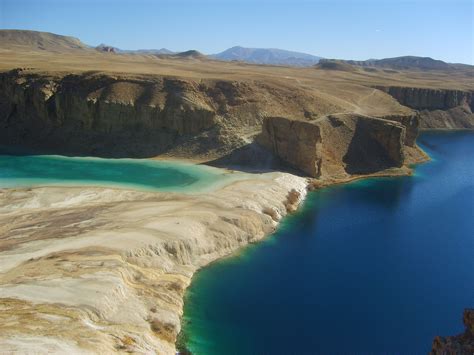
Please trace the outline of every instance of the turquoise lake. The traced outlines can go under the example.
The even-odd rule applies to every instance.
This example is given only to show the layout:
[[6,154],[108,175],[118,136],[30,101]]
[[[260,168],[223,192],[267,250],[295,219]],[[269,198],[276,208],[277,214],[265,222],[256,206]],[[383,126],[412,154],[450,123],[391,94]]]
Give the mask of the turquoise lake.
[[153,191],[199,192],[221,183],[225,183],[232,179],[236,179],[242,174],[232,174],[220,169],[205,166],[172,161],[162,161],[142,159],[107,159],[83,157],[72,157],[49,155],[23,155],[16,154],[4,148],[0,153],[0,188],[71,185],[85,185],[136,189],[140,190]]
[[474,307],[474,134],[469,132],[425,133],[417,141],[433,157],[431,162],[417,166],[415,176],[409,177],[371,179],[321,190],[310,194],[301,211],[285,219],[276,233],[262,242],[246,248],[235,256],[212,264],[196,274],[186,296],[183,331],[180,341],[194,354],[417,354],[429,353],[434,336],[459,334],[463,331],[462,314],[464,308]]

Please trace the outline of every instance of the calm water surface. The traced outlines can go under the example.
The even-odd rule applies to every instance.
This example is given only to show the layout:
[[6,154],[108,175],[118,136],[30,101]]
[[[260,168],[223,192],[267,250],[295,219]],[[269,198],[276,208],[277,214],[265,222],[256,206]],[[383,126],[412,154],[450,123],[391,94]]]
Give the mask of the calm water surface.
[[50,155],[34,155],[16,154],[3,148],[0,152],[0,188],[41,186],[54,185],[90,185],[129,188],[144,190],[156,190],[190,192],[197,192],[220,183],[224,183],[243,175],[226,173],[222,170],[205,166],[169,161],[160,161],[144,159],[109,159],[74,157],[70,157]]
[[432,162],[418,166],[414,177],[372,179],[311,193],[302,211],[286,219],[277,233],[263,242],[247,248],[235,257],[215,263],[196,274],[186,298],[183,336],[182,341],[194,354],[250,354],[427,353],[434,336],[456,334],[463,331],[462,310],[474,306],[474,133],[454,133],[436,134],[426,133],[418,141],[433,158]]

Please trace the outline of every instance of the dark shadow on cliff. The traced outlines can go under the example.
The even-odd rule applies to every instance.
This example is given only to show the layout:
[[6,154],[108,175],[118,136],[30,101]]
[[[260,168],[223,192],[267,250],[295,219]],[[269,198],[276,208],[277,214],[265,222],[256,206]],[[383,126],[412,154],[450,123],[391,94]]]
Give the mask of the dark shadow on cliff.
[[[207,137],[197,136],[184,136],[178,137],[175,132],[135,132],[107,134],[86,133],[74,134],[74,129],[68,130],[63,129],[40,132],[28,130],[22,130],[20,135],[17,131],[10,134],[4,132],[0,133],[0,154],[15,155],[39,155],[56,154],[73,157],[126,158],[153,158],[158,156],[175,157],[179,159],[185,157],[198,157],[218,148],[215,137],[215,133],[210,130],[206,132]],[[229,153],[219,158],[208,161],[201,164],[222,168],[226,168],[251,173],[262,173],[276,171],[282,171],[302,176],[300,172],[287,165],[269,151],[254,142],[233,150]]]
[[224,156],[204,163],[203,164],[221,168],[226,168],[251,173],[262,173],[278,171],[287,172],[296,175],[303,176],[301,172],[287,165],[272,153],[255,142],[249,144],[236,149]]
[[356,125],[355,132],[343,160],[346,165],[345,171],[349,174],[368,174],[383,170],[392,167],[401,166],[388,155],[387,148],[374,139],[368,131],[371,128],[362,121],[358,121]]
[[86,132],[72,128],[68,129],[56,129],[37,131],[22,128],[17,131],[4,132],[0,133],[0,141],[5,149],[2,151],[8,150],[10,154],[28,155],[57,154],[68,156],[91,156],[105,158],[151,158],[165,153],[176,143],[176,134],[173,132],[125,132],[105,134],[103,133]]

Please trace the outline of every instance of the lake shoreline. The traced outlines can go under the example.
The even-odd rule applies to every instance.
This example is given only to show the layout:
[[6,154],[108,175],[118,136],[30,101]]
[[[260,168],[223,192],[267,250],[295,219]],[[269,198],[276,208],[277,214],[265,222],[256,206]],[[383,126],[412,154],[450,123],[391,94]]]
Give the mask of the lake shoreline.
[[[80,343],[80,349],[90,349],[91,345],[78,340],[81,334],[89,334],[91,326],[110,330],[110,322],[120,322],[122,330],[114,330],[115,340],[111,340],[100,330],[92,337],[102,344],[102,351],[119,348],[137,351],[160,349],[165,353],[174,353],[175,341],[181,329],[184,296],[194,274],[202,268],[217,260],[231,256],[249,244],[255,243],[275,232],[282,218],[301,207],[308,189],[321,188],[372,177],[409,175],[411,170],[408,166],[362,176],[349,176],[343,179],[327,180],[317,186],[306,178],[279,172],[250,175],[246,179],[231,181],[208,192],[192,195],[169,192],[145,192],[99,187],[42,187],[7,189],[0,190],[0,209],[15,222],[2,231],[12,237],[19,233],[21,237],[8,242],[9,254],[0,253],[4,275],[16,275],[0,281],[11,308],[2,321],[8,325],[9,315],[18,313],[18,307],[36,308],[38,303],[44,307],[51,302],[59,303],[49,314],[64,313],[63,298],[58,293],[64,292],[64,277],[76,280],[71,272],[62,269],[63,262],[72,263],[78,271],[93,261],[90,252],[96,249],[102,254],[97,260],[117,259],[118,264],[111,269],[103,266],[92,273],[81,271],[101,284],[110,283],[109,291],[97,286],[97,302],[88,305],[100,316],[91,317],[77,302],[90,293],[80,280],[75,281],[76,294],[66,297],[74,310],[68,317],[76,322],[79,318],[84,326],[65,337]],[[7,335],[4,350],[29,349],[20,339],[27,337],[23,330],[5,326],[2,332]],[[138,273],[140,288],[149,288],[145,295],[122,276],[117,279],[97,275],[98,271],[116,274],[116,268],[121,274]],[[56,286],[46,286],[50,294],[40,299],[32,294],[39,284],[44,284],[51,273],[61,275]],[[50,342],[60,350],[71,349],[71,342],[62,342],[45,334],[45,338],[37,338],[38,347]],[[137,315],[133,316],[126,311],[119,315],[105,309],[118,307],[117,301],[128,303]],[[127,290],[125,299],[114,300],[108,292],[117,288]],[[44,325],[52,328],[68,326],[66,320],[56,321],[51,319]],[[23,279],[34,264],[41,272],[30,279]],[[36,231],[31,228],[44,223],[49,220],[50,227]],[[30,216],[32,222],[26,226],[21,216]],[[60,259],[57,264],[49,265],[48,260]],[[116,241],[111,245],[106,241],[111,238]],[[32,319],[25,319],[24,322],[39,322]],[[41,216],[36,215],[39,208],[43,211]],[[69,223],[79,226],[70,229]],[[22,299],[21,304],[11,300]],[[17,339],[14,344],[7,339]],[[88,223],[82,227],[84,218]]]
[[[236,285],[240,285],[240,287],[245,289],[245,290],[255,284],[255,282],[258,282],[257,279],[252,279],[247,284],[242,280],[237,279],[241,276],[236,276],[236,272],[238,272],[239,268],[237,265],[235,268],[231,267],[217,265],[212,268],[219,271],[212,271],[206,270],[206,276],[203,276],[203,280],[208,280],[206,281],[201,281],[205,283],[201,286],[195,286],[198,288],[194,290],[193,293],[195,292],[197,296],[192,296],[190,302],[192,302],[193,307],[197,307],[197,309],[201,309],[201,311],[197,311],[195,315],[194,313],[186,320],[192,323],[196,322],[196,324],[188,329],[187,333],[181,334],[178,340],[178,348],[184,354],[190,353],[186,346],[187,336],[191,336],[191,344],[193,344],[193,348],[188,349],[192,351],[198,349],[201,351],[207,349],[215,351],[218,348],[221,352],[223,348],[222,345],[226,342],[223,340],[217,340],[221,337],[225,337],[225,333],[230,336],[229,332],[236,331],[235,324],[241,324],[242,320],[242,317],[234,318],[238,316],[231,312],[235,312],[243,307],[237,306],[230,306],[240,302],[238,300],[228,296],[232,294],[231,292],[222,291],[226,288],[221,284],[226,281],[211,281],[211,275],[214,279],[218,276],[221,280],[224,276],[226,271],[230,278],[234,281]],[[421,185],[423,189],[427,189],[423,186],[426,186],[427,176],[423,175],[423,171],[437,171],[441,164],[446,165],[445,163],[438,159],[439,153],[439,145],[438,147],[430,145],[422,146],[430,154],[429,159],[434,164],[429,164],[424,167],[418,175],[418,173],[412,174],[383,174],[383,176],[388,177],[412,175],[415,177],[415,180],[419,181],[417,184],[423,183]],[[273,260],[271,255],[267,258],[263,257],[264,252],[256,253],[260,256],[261,262],[256,261],[254,262],[249,260],[248,258],[244,258],[243,261],[238,260],[227,265],[246,264],[241,267],[242,279],[246,278],[246,274],[248,275],[249,270],[253,270],[260,265],[261,267],[265,266],[265,271],[262,272],[271,279],[273,275],[267,275],[268,269],[270,267],[267,267],[268,263]],[[425,343],[426,349],[429,346],[435,335],[444,334],[456,334],[456,328],[452,328],[453,326],[458,327],[461,322],[457,320],[460,312],[456,311],[449,313],[449,321],[447,327],[441,328],[439,329],[446,329],[440,333],[436,333],[432,333],[431,338],[429,335],[426,340],[424,338]],[[228,316],[230,320],[228,325],[223,325],[223,327],[228,327],[229,329],[228,333],[218,331],[217,333],[213,333],[212,330],[216,331],[217,324],[209,325],[209,330],[198,330],[206,326],[206,322],[209,322],[209,324],[215,323],[219,320],[218,324],[224,323],[224,316],[226,317]],[[217,304],[215,305],[216,309],[216,313],[210,310],[215,308],[211,305],[212,301],[207,302],[203,299],[206,298],[206,292],[211,292],[213,291],[218,291],[212,294],[215,294],[214,298],[210,297],[215,301],[221,299],[221,297],[225,297],[221,305]],[[416,182],[408,183],[411,179],[408,180],[404,179],[405,183],[400,183],[400,186],[406,186],[406,189],[401,190],[400,189],[400,193],[405,194],[405,196],[410,196],[410,189],[407,185],[411,185]],[[417,258],[417,250],[410,249],[404,247],[403,249],[407,256]],[[376,178],[376,182],[382,176],[377,174],[377,175],[360,178],[361,177],[349,179],[352,181],[362,180],[367,177],[369,181],[371,178]],[[221,317],[216,315],[220,312],[219,307],[221,308],[226,305],[228,305],[230,309],[236,309],[234,310],[226,310]],[[216,340],[217,348],[214,348],[213,344],[211,348],[211,344],[213,343],[211,336],[207,337],[203,336],[207,332],[208,335],[215,334]],[[236,338],[241,338],[246,336],[250,336],[249,332],[242,331],[242,334],[236,334],[233,340],[235,342]],[[281,257],[274,262],[279,265],[289,256],[284,252],[285,258]],[[267,339],[268,341],[271,332],[267,331],[262,333],[264,334],[259,338]],[[320,188],[324,189],[327,187],[332,187],[343,184],[343,182],[340,182],[336,184],[327,184]],[[251,291],[249,292],[245,291],[242,296],[245,299],[253,299],[248,296],[253,294]],[[411,243],[415,242],[412,234],[410,241],[410,237],[406,237],[404,242],[406,247],[406,243],[410,242]],[[393,243],[395,240],[392,232],[391,237],[387,238],[386,243]],[[261,299],[255,299],[250,303],[256,305],[261,305]],[[430,201],[431,196],[439,196],[425,193],[421,195]],[[397,336],[391,336],[393,343],[387,341],[387,344],[391,344],[396,343]],[[449,307],[444,307],[443,310],[439,311],[440,314],[446,314]],[[387,207],[387,214],[396,213],[390,207]],[[268,289],[265,286],[265,290],[275,292],[279,292],[278,288],[272,289]],[[469,308],[470,304],[468,303],[462,303],[462,308]],[[193,327],[195,327],[195,331],[197,331],[199,335],[193,338]],[[258,326],[256,326],[259,330],[262,325],[261,322],[257,322],[258,316],[256,316],[256,319]],[[446,238],[442,238],[438,241],[441,243],[450,243],[444,239]],[[394,197],[395,199],[395,205],[399,203],[398,199],[393,196],[389,195],[386,197]],[[277,304],[283,300],[277,297],[275,301]],[[439,141],[445,143],[446,139],[438,139],[434,142]],[[409,215],[413,216],[414,211],[413,210],[410,212],[405,212]],[[297,235],[289,235],[287,239],[292,239]],[[445,137],[444,132],[439,132],[440,137]],[[307,260],[309,255],[299,256]],[[274,276],[281,284],[284,278],[281,280],[278,279],[278,276]],[[423,254],[428,253],[427,257],[430,257],[430,253],[423,250]],[[261,347],[255,348],[260,350],[262,345],[257,341],[256,343]],[[410,224],[406,224],[406,229],[411,229]],[[204,286],[208,284],[215,284],[219,286]],[[237,345],[232,342],[227,343],[228,348],[232,344]],[[390,182],[389,186],[393,184],[398,185],[398,183],[395,183],[395,179],[394,182]],[[309,243],[306,237],[305,239],[305,246]],[[240,349],[240,351],[245,348],[242,344],[242,348],[237,347],[236,349]],[[284,245],[288,246],[290,242],[287,240]],[[276,253],[281,256],[282,251],[277,251]],[[304,349],[304,345],[299,347],[300,351]],[[308,275],[306,276],[307,277],[303,276],[299,279],[307,279]],[[400,267],[404,267],[402,262],[402,264],[398,265],[397,269]],[[434,264],[437,269],[441,266],[437,264]],[[260,273],[256,273],[261,276],[260,277],[264,276],[261,271]],[[206,345],[206,339],[208,339],[210,343]],[[380,179],[380,184],[383,184],[383,179]],[[271,249],[273,254],[273,249],[278,247],[274,246]],[[419,210],[419,213],[423,214],[423,210]],[[455,322],[451,322],[453,317],[455,318]],[[440,322],[445,325],[446,320]],[[354,194],[357,196],[360,196],[356,193],[354,189]],[[253,329],[253,331],[258,333],[257,329]],[[298,213],[302,209],[301,204]],[[204,268],[210,267],[211,263]],[[379,190],[382,189],[382,185],[380,185]],[[294,272],[298,272],[299,268],[297,270],[293,270]],[[453,149],[452,151],[456,152],[456,148]],[[275,331],[278,337],[278,330]],[[278,249],[283,249],[284,247],[282,246]],[[256,295],[257,293],[262,291],[255,291]],[[209,316],[209,321],[205,320]],[[438,225],[437,230],[441,229]],[[278,270],[278,267],[275,267],[275,270]],[[300,313],[302,311],[304,310],[299,309]],[[229,327],[232,323],[233,327]],[[438,184],[435,181],[434,185]],[[428,267],[429,264],[424,264]],[[197,272],[193,275],[198,275]],[[198,344],[202,342],[201,346]],[[325,217],[329,217],[326,214]],[[425,222],[424,225],[428,225]],[[208,291],[205,291],[207,287]],[[268,313],[262,313],[263,315]],[[269,349],[273,349],[270,346]],[[323,219],[324,217],[319,216]],[[262,250],[267,248],[264,247]],[[378,182],[377,184],[373,186],[377,186]],[[286,231],[282,233],[287,233]],[[395,253],[397,256],[399,254]],[[199,301],[202,299],[204,301]],[[437,316],[432,316],[435,318]],[[275,282],[278,284],[278,281]],[[370,204],[370,200],[368,203]],[[378,232],[380,233],[380,229]],[[222,264],[226,265],[226,263]],[[271,321],[272,317],[269,321]],[[324,351],[328,351],[327,349]],[[463,179],[466,180],[466,178]],[[389,216],[386,217],[389,218]],[[258,248],[255,249],[258,250]],[[265,311],[268,312],[268,310]],[[192,318],[195,317],[195,319]],[[285,350],[288,351],[288,349]]]
[[[413,168],[417,165],[429,162],[431,158],[424,150],[420,149],[422,155],[420,159],[406,166],[399,168],[393,168],[382,171],[364,175],[350,176],[338,179],[327,179],[319,182],[317,179],[308,178],[308,182],[306,188],[308,192],[312,192],[340,185],[348,184],[363,180],[377,178],[388,178],[408,176],[413,175]],[[180,332],[177,339],[176,346],[179,354],[187,355],[192,353],[186,346],[186,340],[185,335]],[[225,258],[231,258],[250,245],[246,244],[232,253],[221,258],[216,259],[200,268],[193,274],[193,277],[204,268],[210,267],[213,263],[221,261]],[[301,199],[295,209],[294,209],[289,213],[298,213],[305,202],[306,194],[303,199]],[[261,239],[257,241],[257,243],[262,241],[269,237],[277,231],[282,220],[279,220],[273,231]],[[193,281],[192,277],[190,282],[189,287]],[[181,318],[181,324],[184,315]]]

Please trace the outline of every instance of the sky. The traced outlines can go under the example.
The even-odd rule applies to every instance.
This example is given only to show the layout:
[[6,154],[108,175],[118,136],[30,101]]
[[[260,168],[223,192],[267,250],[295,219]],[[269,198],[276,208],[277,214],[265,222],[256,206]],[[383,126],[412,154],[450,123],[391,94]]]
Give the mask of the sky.
[[103,43],[123,49],[158,49],[163,47],[176,51],[195,49],[207,54],[217,53],[236,45],[247,47],[287,49],[329,58],[362,60],[372,58],[382,58],[406,55],[427,56],[449,62],[474,64],[474,0],[261,0],[56,0],[0,0],[0,29],[25,29],[51,32],[80,38],[84,42],[93,46]]

